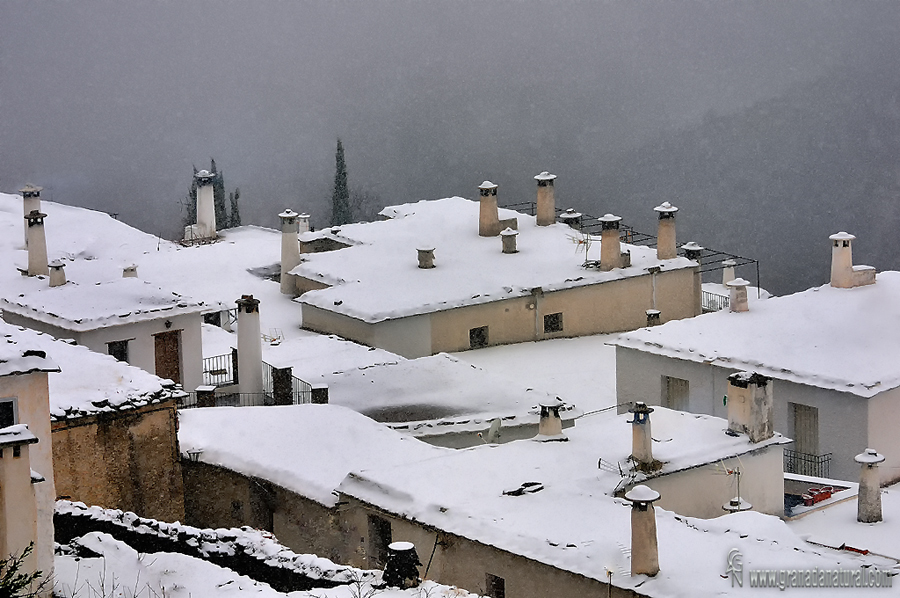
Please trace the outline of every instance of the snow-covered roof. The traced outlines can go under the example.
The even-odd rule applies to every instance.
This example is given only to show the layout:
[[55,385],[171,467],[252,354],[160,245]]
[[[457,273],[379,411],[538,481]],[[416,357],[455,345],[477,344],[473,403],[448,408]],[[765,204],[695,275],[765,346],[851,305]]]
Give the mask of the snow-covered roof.
[[0,447],[9,445],[28,444],[38,443],[38,439],[29,429],[27,424],[14,424],[0,429]]
[[[434,447],[390,429],[349,409],[334,405],[293,405],[237,408],[228,407],[185,410],[179,412],[179,442],[182,453],[202,449],[199,461],[224,467],[244,474],[263,478],[327,506],[334,506],[338,496],[333,492],[349,472],[371,468],[405,464],[438,456],[450,450]],[[297,458],[308,454],[311,458]]]
[[750,370],[778,379],[870,397],[900,385],[900,370],[895,357],[900,353],[900,272],[883,272],[878,274],[876,284],[844,289],[824,285],[791,295],[753,302],[749,312],[732,313],[726,310],[621,334],[612,344],[653,354],[740,370]]
[[[325,289],[310,291],[298,298],[298,302],[345,314],[372,323],[395,318],[529,295],[536,286],[551,291],[612,281],[647,274],[647,269],[654,266],[669,270],[696,266],[695,262],[681,257],[670,260],[657,260],[655,249],[623,244],[623,250],[631,250],[632,266],[604,272],[581,267],[585,260],[581,235],[566,225],[537,226],[534,217],[504,209],[500,209],[500,219],[518,218],[518,253],[502,254],[500,238],[478,236],[479,203],[457,197],[387,207],[381,213],[388,221],[342,225],[339,230],[340,241],[353,246],[329,252],[303,254],[301,262],[291,273],[331,286]],[[417,247],[434,247],[435,269],[417,268]],[[332,232],[304,233],[303,240],[312,240],[317,235],[336,235]],[[590,251],[599,252],[599,242]]]
[[49,287],[44,279],[28,278],[22,280],[22,285],[28,289],[0,299],[0,310],[77,332],[185,314],[199,313],[212,307],[201,301],[196,301],[137,278],[121,278],[94,284],[80,284],[72,282],[56,287]]
[[35,342],[32,334],[24,332],[22,329],[8,325],[0,318],[0,376],[19,375],[38,371],[47,372],[55,372],[60,370],[53,360],[48,358],[40,343]]
[[[109,356],[93,352],[85,347],[56,339],[49,335],[10,325],[0,319],[0,354],[10,347],[26,348],[31,353],[46,354],[47,358],[28,356],[25,360],[37,360],[39,371],[57,372],[48,377],[51,419],[55,421],[107,412],[129,410],[145,405],[165,401],[182,393],[173,386],[154,375]],[[6,363],[0,363],[0,372]]]

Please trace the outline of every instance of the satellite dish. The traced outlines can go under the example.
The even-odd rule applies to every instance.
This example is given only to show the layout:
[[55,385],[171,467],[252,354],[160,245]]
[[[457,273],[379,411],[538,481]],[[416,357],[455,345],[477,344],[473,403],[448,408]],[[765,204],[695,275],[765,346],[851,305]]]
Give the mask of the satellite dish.
[[492,422],[487,435],[486,441],[489,443],[497,443],[500,436],[501,421],[499,418],[495,418]]

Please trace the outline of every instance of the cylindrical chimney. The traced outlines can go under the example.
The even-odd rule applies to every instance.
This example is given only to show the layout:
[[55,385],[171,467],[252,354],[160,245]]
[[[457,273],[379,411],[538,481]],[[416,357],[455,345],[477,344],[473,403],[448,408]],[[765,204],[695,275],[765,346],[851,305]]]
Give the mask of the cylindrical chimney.
[[645,311],[647,318],[647,326],[650,327],[658,325],[661,323],[661,311],[654,309],[649,309]]
[[[42,187],[35,186],[27,183],[23,188],[19,190],[23,198],[23,216],[26,218],[32,211],[36,211],[40,212],[41,208],[41,201],[40,194]],[[26,249],[28,242],[28,225],[26,220],[23,227],[24,238]]]
[[310,231],[310,215],[306,213],[303,213],[298,216],[298,232],[301,234]]
[[665,202],[654,208],[658,215],[657,258],[661,260],[668,259],[673,259],[677,257],[675,218],[678,208],[673,206],[669,202]]
[[722,262],[723,267],[722,276],[722,284],[726,285],[730,282],[735,279],[735,272],[736,260],[728,259]]
[[577,230],[581,230],[582,217],[583,215],[572,208],[567,208],[559,217],[560,222],[564,223]]
[[216,175],[206,170],[201,170],[194,175],[197,180],[197,203],[196,207],[197,223],[196,232],[200,238],[212,238],[216,236],[217,232],[217,226],[215,212],[213,184]]
[[661,498],[659,493],[645,485],[637,485],[625,494],[625,499],[632,502],[631,523],[631,576],[640,575],[656,576],[660,570],[659,565],[657,533],[654,507],[652,503]]
[[137,265],[131,264],[123,267],[123,271],[122,278],[138,278],[137,269]]
[[64,269],[65,264],[59,260],[55,260],[49,264],[49,286],[53,287],[65,285],[67,281]]
[[650,414],[655,410],[649,407],[643,402],[636,402],[629,412],[633,414],[633,419],[628,423],[632,423],[633,441],[632,456],[638,468],[644,471],[653,470],[652,440],[650,418]]
[[621,249],[619,231],[619,227],[621,218],[608,213],[598,219],[601,224],[601,259],[600,270],[607,271],[621,266]]
[[243,295],[241,299],[237,300],[238,322],[238,367],[239,393],[247,393],[258,394],[263,392],[262,364],[262,356],[259,311],[259,300],[254,299],[252,295]]
[[839,288],[850,288],[854,286],[853,273],[852,246],[852,242],[856,237],[853,235],[842,231],[829,237],[832,243],[831,286]]
[[287,274],[300,263],[300,256],[298,236],[299,232],[299,215],[291,209],[287,209],[278,215],[281,220],[282,229],[280,291],[285,294],[294,294],[296,290],[292,278]]
[[518,232],[510,228],[505,228],[500,234],[502,241],[502,253],[510,254],[513,253],[517,253],[517,238]]
[[534,177],[537,182],[536,217],[536,224],[539,226],[547,226],[555,223],[556,217],[554,189],[554,180],[557,176],[544,171]]
[[479,236],[495,236],[500,233],[499,224],[499,215],[497,199],[497,192],[498,186],[489,181],[485,181],[479,186],[480,196]]
[[735,278],[725,285],[730,289],[729,309],[733,312],[745,312],[749,311],[749,305],[748,301],[747,288],[751,282],[741,278]]
[[27,225],[27,229],[28,239],[27,243],[28,251],[28,276],[49,275],[47,247],[44,226],[44,219],[47,215],[36,210],[32,210],[25,218]]
[[388,586],[403,589],[409,589],[418,586],[421,582],[418,569],[422,564],[419,560],[414,544],[403,541],[388,544],[388,553],[382,578],[383,582]]
[[744,371],[731,374],[728,378],[727,407],[728,427],[726,433],[733,435],[746,433],[752,443],[757,443],[772,437],[774,433],[773,425],[774,409],[773,386],[772,379],[757,373]]
[[867,448],[865,452],[856,456],[855,461],[861,464],[861,470],[858,494],[858,521],[865,523],[874,523],[882,521],[882,513],[879,464],[886,458],[873,449]]
[[422,269],[430,269],[435,267],[434,262],[434,248],[432,247],[417,248],[418,263],[418,267]]
[[538,433],[539,437],[551,438],[555,440],[568,440],[563,434],[561,418],[559,412],[562,403],[558,400],[553,402],[542,402],[540,405],[540,415]]
[[696,261],[700,263],[702,255],[702,252],[704,248],[695,242],[691,241],[682,245],[682,249],[685,251],[685,255],[688,259]]

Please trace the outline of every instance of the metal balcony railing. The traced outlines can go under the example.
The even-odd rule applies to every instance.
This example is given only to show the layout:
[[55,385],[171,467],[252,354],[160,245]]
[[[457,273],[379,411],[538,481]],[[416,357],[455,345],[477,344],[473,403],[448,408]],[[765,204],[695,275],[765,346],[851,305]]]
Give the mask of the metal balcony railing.
[[832,457],[832,453],[827,453],[822,455],[810,454],[788,449],[784,449],[784,472],[823,478],[828,478],[830,474],[830,464]]

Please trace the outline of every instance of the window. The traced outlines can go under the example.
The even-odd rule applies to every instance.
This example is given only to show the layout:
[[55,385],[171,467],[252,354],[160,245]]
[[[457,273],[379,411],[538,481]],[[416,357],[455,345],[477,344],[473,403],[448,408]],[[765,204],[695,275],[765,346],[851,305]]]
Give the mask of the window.
[[795,450],[798,452],[813,455],[819,455],[818,414],[818,408],[800,404],[789,403],[789,414],[792,420],[792,429],[790,435],[794,440]]
[[662,376],[662,397],[661,404],[670,409],[682,411],[688,411],[689,403],[689,381],[673,377],[666,376]]
[[216,326],[221,327],[221,311],[208,312],[210,313],[203,314],[203,319],[204,323]]
[[14,425],[18,422],[17,403],[15,398],[0,398],[0,428],[4,428],[8,426]]
[[544,332],[547,333],[559,332],[563,331],[563,317],[562,313],[552,313],[544,316]]
[[13,447],[13,457],[18,459],[21,455],[21,445],[16,445],[14,446]]
[[120,361],[128,362],[128,340],[122,340],[118,341],[114,341],[107,343],[108,349],[108,354]]
[[473,328],[469,330],[470,348],[474,349],[488,346],[489,341],[488,332],[488,326],[483,326],[481,327]]
[[491,598],[505,598],[505,580],[504,578],[487,573],[486,576],[486,590],[485,595]]
[[392,541],[392,533],[390,521],[377,515],[368,514],[368,555],[370,565],[382,566],[386,563],[388,552],[388,547]]

